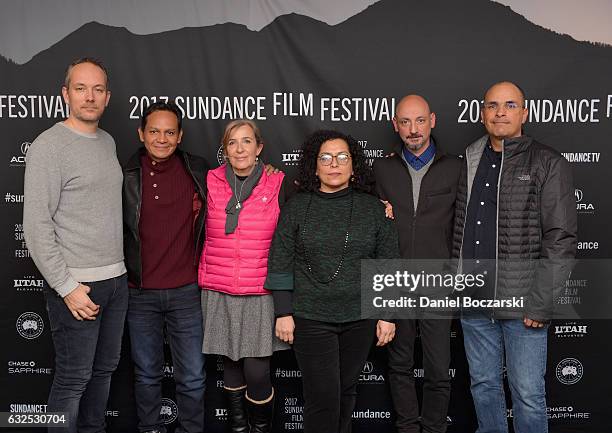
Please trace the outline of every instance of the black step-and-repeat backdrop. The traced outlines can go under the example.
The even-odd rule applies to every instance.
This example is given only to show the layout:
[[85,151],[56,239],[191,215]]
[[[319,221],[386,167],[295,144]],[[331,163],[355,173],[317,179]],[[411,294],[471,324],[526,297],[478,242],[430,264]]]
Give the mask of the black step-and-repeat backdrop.
[[[397,141],[390,122],[400,96],[415,92],[425,96],[438,116],[434,133],[440,146],[457,154],[484,132],[479,120],[479,103],[485,88],[502,79],[517,81],[526,91],[530,113],[527,132],[562,152],[573,168],[579,217],[579,257],[587,259],[610,258],[611,252],[609,187],[612,183],[612,83],[612,47],[599,43],[581,42],[531,23],[508,7],[487,0],[410,2],[403,0],[381,0],[339,24],[331,25],[297,14],[282,15],[258,31],[233,23],[188,28],[139,36],[123,28],[89,22],[22,65],[0,56],[0,129],[3,141],[0,152],[0,172],[3,197],[0,232],[2,242],[0,308],[0,412],[44,412],[54,367],[52,344],[42,291],[45,283],[29,257],[22,231],[23,177],[27,148],[39,133],[65,117],[68,109],[59,95],[65,68],[72,59],[86,55],[101,58],[109,68],[112,98],[100,125],[115,137],[120,160],[124,163],[139,144],[136,131],[141,110],[152,101],[174,99],[185,114],[183,147],[218,165],[220,136],[225,123],[237,117],[257,120],[265,136],[265,160],[294,175],[302,140],[309,132],[321,127],[342,129],[356,137],[371,160],[384,156]],[[547,383],[550,426],[553,433],[580,432],[604,433],[612,431],[612,405],[610,372],[612,323],[608,320],[556,320],[550,327]],[[373,349],[360,378],[358,403],[353,416],[356,433],[392,432],[393,415],[387,387],[385,350]],[[291,351],[274,356],[272,372],[277,394],[275,432],[302,430],[301,377]],[[475,420],[460,327],[455,323],[452,330],[452,398],[448,415],[449,433],[474,432]],[[113,380],[107,415],[110,432],[133,432],[136,424],[128,343],[124,337],[123,357]],[[224,432],[226,415],[222,392],[222,363],[215,357],[208,357],[206,413],[209,433]],[[588,275],[577,275],[568,280],[562,302],[578,305],[595,289]],[[171,428],[178,414],[173,391],[173,366],[167,352],[162,414]],[[413,372],[420,387],[425,373],[418,362]]]

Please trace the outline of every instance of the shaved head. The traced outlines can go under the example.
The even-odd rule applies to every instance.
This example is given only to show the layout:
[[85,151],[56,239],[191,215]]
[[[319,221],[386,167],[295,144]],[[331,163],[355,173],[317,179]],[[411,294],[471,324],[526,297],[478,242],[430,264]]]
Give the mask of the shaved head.
[[486,101],[487,99],[487,95],[496,88],[501,86],[502,87],[510,87],[515,89],[520,94],[521,98],[522,105],[524,106],[525,102],[525,93],[521,87],[515,83],[510,81],[500,81],[490,86],[486,91],[484,95],[483,100]]
[[430,115],[431,111],[429,105],[425,98],[419,95],[413,94],[409,95],[403,97],[399,102],[396,107],[396,113],[395,111],[396,118],[403,107],[408,106],[419,106]]

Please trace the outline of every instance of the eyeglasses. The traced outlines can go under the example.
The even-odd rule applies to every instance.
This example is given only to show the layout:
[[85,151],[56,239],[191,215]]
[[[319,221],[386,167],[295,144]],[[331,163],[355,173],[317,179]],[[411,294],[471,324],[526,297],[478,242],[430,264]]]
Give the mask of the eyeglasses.
[[[506,109],[511,111],[514,110],[518,109],[520,107],[519,103],[518,103],[514,101],[508,101],[502,104],[505,108]],[[499,105],[497,102],[487,102],[483,103],[484,110],[485,109],[489,111],[494,111],[498,109]]]
[[334,158],[335,158],[338,165],[347,165],[351,157],[348,153],[341,153],[334,155],[328,153],[324,153],[320,155],[319,154],[318,158],[322,166],[327,166],[331,165]]

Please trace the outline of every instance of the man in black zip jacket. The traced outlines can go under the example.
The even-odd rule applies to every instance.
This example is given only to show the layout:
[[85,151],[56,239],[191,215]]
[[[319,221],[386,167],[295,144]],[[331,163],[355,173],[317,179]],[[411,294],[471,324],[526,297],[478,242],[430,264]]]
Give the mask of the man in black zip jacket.
[[514,432],[520,433],[546,433],[548,429],[545,384],[548,322],[553,318],[554,293],[565,285],[576,250],[576,211],[571,169],[559,152],[523,134],[522,127],[528,116],[524,93],[516,84],[504,81],[491,86],[484,95],[480,118],[488,133],[467,147],[458,190],[453,243],[453,257],[459,259],[463,270],[475,270],[486,275],[486,283],[478,295],[493,306],[475,311],[462,310],[462,326],[471,379],[471,389],[479,425],[478,432],[507,433],[508,429],[503,379],[505,365],[512,398]]
[[162,402],[162,380],[164,376],[164,324],[172,356],[179,424],[177,432],[201,433],[204,428],[204,399],[205,381],[204,358],[202,352],[203,324],[197,275],[199,256],[202,250],[206,199],[206,177],[209,166],[204,159],[176,149],[182,138],[182,115],[175,103],[153,103],[144,111],[138,133],[144,146],[135,153],[124,168],[123,203],[125,256],[130,292],[127,318],[135,370],[135,395],[139,432],[162,433],[166,431],[160,413]]
[[[447,260],[451,257],[452,233],[456,194],[461,164],[459,158],[444,153],[430,135],[435,125],[436,117],[423,97],[409,94],[398,103],[393,121],[394,128],[403,142],[391,157],[379,160],[373,165],[378,193],[381,199],[390,202],[399,233],[401,257],[405,259],[424,259]],[[442,317],[433,318],[418,319],[423,351],[423,363],[425,374],[421,415],[420,419],[413,372],[414,360],[414,343],[417,331],[417,319],[401,319],[396,321],[396,337],[389,345],[389,384],[397,418],[396,425],[398,433],[429,432],[441,433],[446,431],[447,412],[450,395],[450,378],[448,373],[450,361],[450,319]]]

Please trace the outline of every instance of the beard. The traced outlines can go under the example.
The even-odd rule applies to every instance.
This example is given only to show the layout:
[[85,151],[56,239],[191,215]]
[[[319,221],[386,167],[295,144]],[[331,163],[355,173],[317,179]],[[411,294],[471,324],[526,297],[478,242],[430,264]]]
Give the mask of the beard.
[[[421,149],[426,143],[422,136],[418,135],[420,136],[412,136],[406,137],[405,141],[404,142],[405,146],[411,151],[417,151]],[[419,141],[414,141],[417,140]]]

